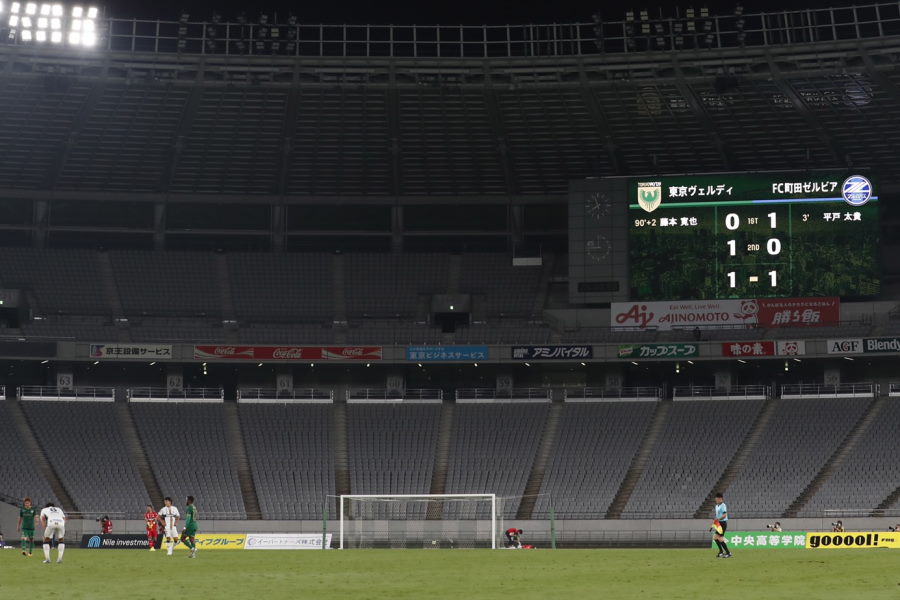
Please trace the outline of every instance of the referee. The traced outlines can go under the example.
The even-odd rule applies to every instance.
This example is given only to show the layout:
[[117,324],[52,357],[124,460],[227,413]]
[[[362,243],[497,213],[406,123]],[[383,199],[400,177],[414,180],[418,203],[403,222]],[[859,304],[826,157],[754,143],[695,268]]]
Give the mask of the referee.
[[716,543],[720,550],[716,558],[731,558],[732,556],[725,541],[724,533],[726,533],[728,524],[728,513],[726,504],[724,502],[723,494],[720,492],[715,495],[715,517],[722,529],[722,534],[717,533],[714,537]]

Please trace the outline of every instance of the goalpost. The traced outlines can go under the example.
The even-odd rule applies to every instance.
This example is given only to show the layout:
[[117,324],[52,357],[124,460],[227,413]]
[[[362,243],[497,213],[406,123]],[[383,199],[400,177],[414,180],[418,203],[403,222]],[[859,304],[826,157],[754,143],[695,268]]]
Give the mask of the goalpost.
[[385,494],[357,495],[352,494],[339,496],[339,548],[373,548],[378,547],[401,548],[497,548],[498,500],[496,494]]

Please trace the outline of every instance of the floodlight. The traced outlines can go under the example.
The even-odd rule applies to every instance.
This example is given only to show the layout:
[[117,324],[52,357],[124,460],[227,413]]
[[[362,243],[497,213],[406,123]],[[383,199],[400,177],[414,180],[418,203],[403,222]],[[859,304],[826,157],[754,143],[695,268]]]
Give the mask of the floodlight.
[[76,31],[69,32],[69,43],[73,45],[80,45],[81,41],[81,37],[80,33]]
[[62,32],[58,31],[52,31],[51,34],[50,39],[52,43],[61,43],[62,41]]
[[55,17],[50,19],[50,28],[54,30],[58,30],[61,29],[61,19]]
[[98,15],[98,8],[96,7],[89,7],[87,13],[87,17],[91,19],[96,19]]
[[3,11],[3,3],[4,2],[0,1],[0,13],[4,12]]
[[22,27],[29,28],[33,27],[32,26],[32,21],[30,17],[26,16],[22,17],[21,22]]
[[71,30],[74,31],[81,31],[82,27],[82,22],[84,22],[80,19],[73,19],[71,25]]
[[83,8],[80,6],[74,6],[72,7],[72,11],[71,13],[73,17],[80,18],[83,16]]
[[25,9],[25,13],[29,15],[33,15],[36,14],[37,10],[37,6],[34,2],[30,2],[26,4]]
[[61,17],[63,14],[63,6],[60,4],[53,4],[51,10],[52,16],[57,17]]
[[30,30],[23,30],[21,33],[21,37],[23,41],[31,41],[32,37],[32,34]]
[[12,27],[17,27],[19,22],[19,18],[18,15],[11,15],[9,21],[9,26]]
[[40,29],[47,29],[49,22],[48,24],[48,19],[45,17],[39,17],[37,20],[37,27]]
[[48,4],[42,4],[40,7],[40,15],[49,16],[51,10],[51,6]]
[[38,30],[35,34],[36,41],[40,42],[44,42],[47,40],[46,31],[42,30]]
[[85,32],[82,37],[82,45],[87,46],[94,46],[97,41],[97,37],[95,33],[91,32]]
[[84,20],[83,23],[83,31],[86,33],[93,33],[96,29],[96,25],[94,21],[90,20]]
[[11,12],[14,13],[19,13],[20,11],[20,3],[18,2],[13,2],[11,5]]

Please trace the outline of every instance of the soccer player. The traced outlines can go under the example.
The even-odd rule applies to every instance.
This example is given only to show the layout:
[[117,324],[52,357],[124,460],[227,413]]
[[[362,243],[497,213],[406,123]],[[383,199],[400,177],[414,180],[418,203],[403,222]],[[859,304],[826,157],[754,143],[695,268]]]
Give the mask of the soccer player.
[[193,496],[187,496],[186,502],[185,525],[184,529],[181,535],[180,541],[191,550],[189,557],[196,558],[196,549],[195,538],[198,527],[197,519],[198,513]]
[[505,535],[507,539],[507,547],[513,547],[518,548],[520,545],[520,537],[523,533],[523,530],[514,527],[510,528],[505,531]]
[[720,551],[717,555],[718,558],[731,558],[732,556],[725,541],[725,533],[727,532],[728,520],[728,516],[727,507],[724,502],[723,494],[720,492],[715,495],[715,518],[721,527],[722,532],[714,534],[714,539]]
[[48,502],[39,515],[44,528],[43,545],[44,559],[43,563],[48,565],[51,561],[50,556],[51,543],[54,535],[57,539],[58,556],[57,563],[62,563],[65,546],[64,538],[65,534],[65,523],[67,518],[64,512],[59,508],[54,506],[53,502]]
[[16,530],[21,532],[21,552],[23,556],[32,556],[34,545],[34,531],[35,527],[34,522],[37,512],[33,505],[31,497],[25,497],[23,500],[23,507],[20,511]]
[[147,505],[144,515],[150,551],[156,551],[156,539],[158,535],[158,520],[159,516],[157,512],[153,509],[152,505]]
[[178,509],[174,506],[170,497],[164,498],[164,507],[158,512],[160,522],[164,525],[165,531],[167,554],[172,556],[174,548],[178,541],[178,534],[176,526],[178,520],[180,516]]

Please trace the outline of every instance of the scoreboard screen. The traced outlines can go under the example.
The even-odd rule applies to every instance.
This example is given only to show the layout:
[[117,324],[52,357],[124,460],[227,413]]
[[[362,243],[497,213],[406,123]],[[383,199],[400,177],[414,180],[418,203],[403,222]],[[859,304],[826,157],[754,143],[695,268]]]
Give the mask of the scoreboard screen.
[[802,173],[713,174],[676,176],[654,176],[630,179],[627,186],[630,296],[634,300],[658,300],[827,296],[860,297],[877,295],[880,289],[878,199],[876,186],[867,176],[850,173]]

